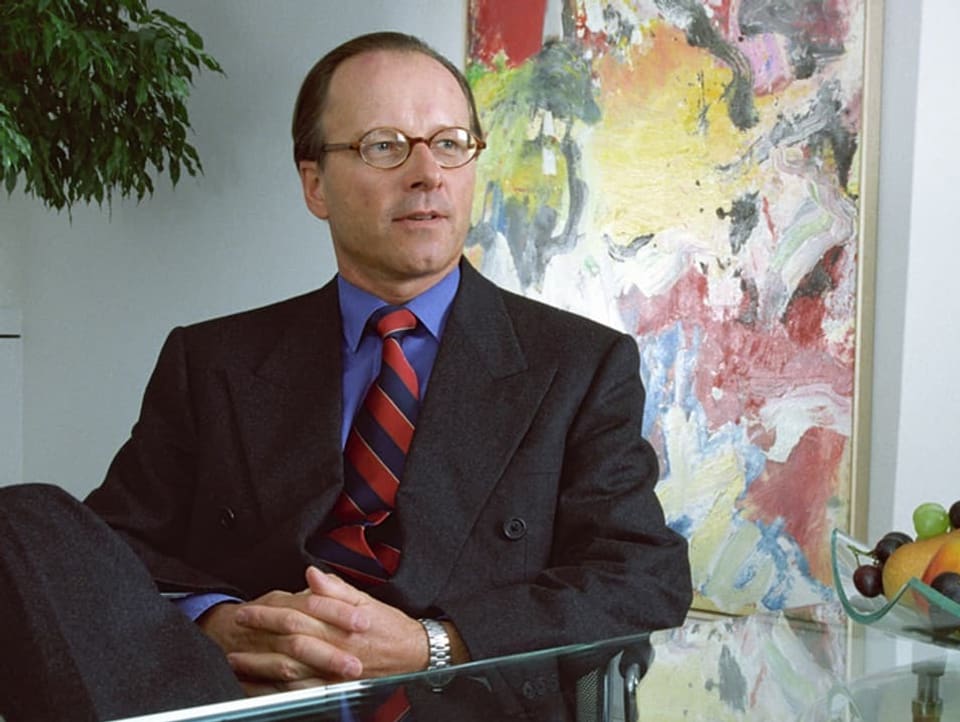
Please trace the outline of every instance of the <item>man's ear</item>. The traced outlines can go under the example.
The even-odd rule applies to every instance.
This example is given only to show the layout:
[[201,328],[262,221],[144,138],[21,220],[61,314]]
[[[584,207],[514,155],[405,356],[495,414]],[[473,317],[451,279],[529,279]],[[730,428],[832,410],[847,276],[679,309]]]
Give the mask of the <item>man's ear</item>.
[[303,160],[298,163],[298,168],[306,204],[309,210],[320,219],[326,220],[329,216],[324,190],[323,173],[316,161],[309,161]]

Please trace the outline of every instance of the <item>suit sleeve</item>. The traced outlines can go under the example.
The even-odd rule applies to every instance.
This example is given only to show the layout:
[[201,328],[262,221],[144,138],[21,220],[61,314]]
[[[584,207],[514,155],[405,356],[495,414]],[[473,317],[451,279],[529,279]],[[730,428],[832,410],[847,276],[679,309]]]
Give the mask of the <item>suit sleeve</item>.
[[570,418],[564,442],[549,562],[530,579],[443,600],[443,610],[454,621],[474,658],[602,639],[681,624],[693,597],[686,540],[666,525],[661,505],[653,491],[659,472],[655,452],[642,435],[644,396],[636,344],[629,336],[619,334],[604,354]]
[[197,437],[196,422],[190,399],[189,375],[182,329],[175,329],[167,338],[146,388],[139,417],[128,440],[120,449],[110,466],[103,484],[91,493],[84,501],[130,544],[165,591],[215,591],[241,595],[234,587],[184,562],[184,551],[195,493],[197,468]]

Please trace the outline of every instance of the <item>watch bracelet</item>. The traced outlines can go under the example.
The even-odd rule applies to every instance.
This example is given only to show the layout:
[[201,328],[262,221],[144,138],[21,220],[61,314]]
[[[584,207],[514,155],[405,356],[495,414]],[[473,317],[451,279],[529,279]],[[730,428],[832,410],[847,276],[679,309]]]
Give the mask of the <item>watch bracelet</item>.
[[449,635],[443,625],[437,620],[425,618],[421,618],[417,620],[424,629],[428,641],[429,657],[427,671],[439,670],[451,666],[451,645]]

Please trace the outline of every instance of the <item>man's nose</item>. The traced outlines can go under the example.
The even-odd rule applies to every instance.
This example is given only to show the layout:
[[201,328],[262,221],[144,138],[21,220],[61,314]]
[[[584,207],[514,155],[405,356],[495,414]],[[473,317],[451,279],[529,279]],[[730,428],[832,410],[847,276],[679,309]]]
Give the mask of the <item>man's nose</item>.
[[405,164],[408,180],[408,184],[411,189],[433,189],[442,184],[442,169],[431,151],[427,142],[419,141],[412,144],[409,156]]

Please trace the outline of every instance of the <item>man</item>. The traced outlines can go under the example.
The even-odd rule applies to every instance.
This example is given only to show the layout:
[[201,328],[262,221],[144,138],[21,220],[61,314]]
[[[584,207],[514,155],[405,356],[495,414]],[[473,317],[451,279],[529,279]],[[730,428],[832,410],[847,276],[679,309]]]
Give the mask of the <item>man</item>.
[[[185,594],[175,602],[216,643],[248,694],[426,669],[451,659],[452,663],[680,624],[691,594],[685,541],[666,527],[653,488],[658,474],[655,454],[641,435],[643,395],[634,340],[597,324],[499,290],[462,261],[482,136],[470,89],[455,67],[413,37],[380,32],[352,40],[322,58],[303,82],[293,121],[295,157],[308,209],[330,225],[339,275],[319,291],[268,307],[176,330],[169,336],[148,386],[139,421],[87,505],[131,546],[163,592]],[[367,389],[382,370],[398,365],[413,406],[394,437],[396,487],[385,491],[364,476],[369,462],[352,457],[373,445],[352,424],[370,411]],[[386,306],[413,314],[404,334],[385,341],[365,327]],[[338,556],[347,548],[384,573],[372,580]],[[379,493],[377,511],[367,514],[351,484]],[[129,592],[102,590],[105,606]],[[15,501],[0,495],[0,521]],[[151,599],[129,591],[147,607]]]

